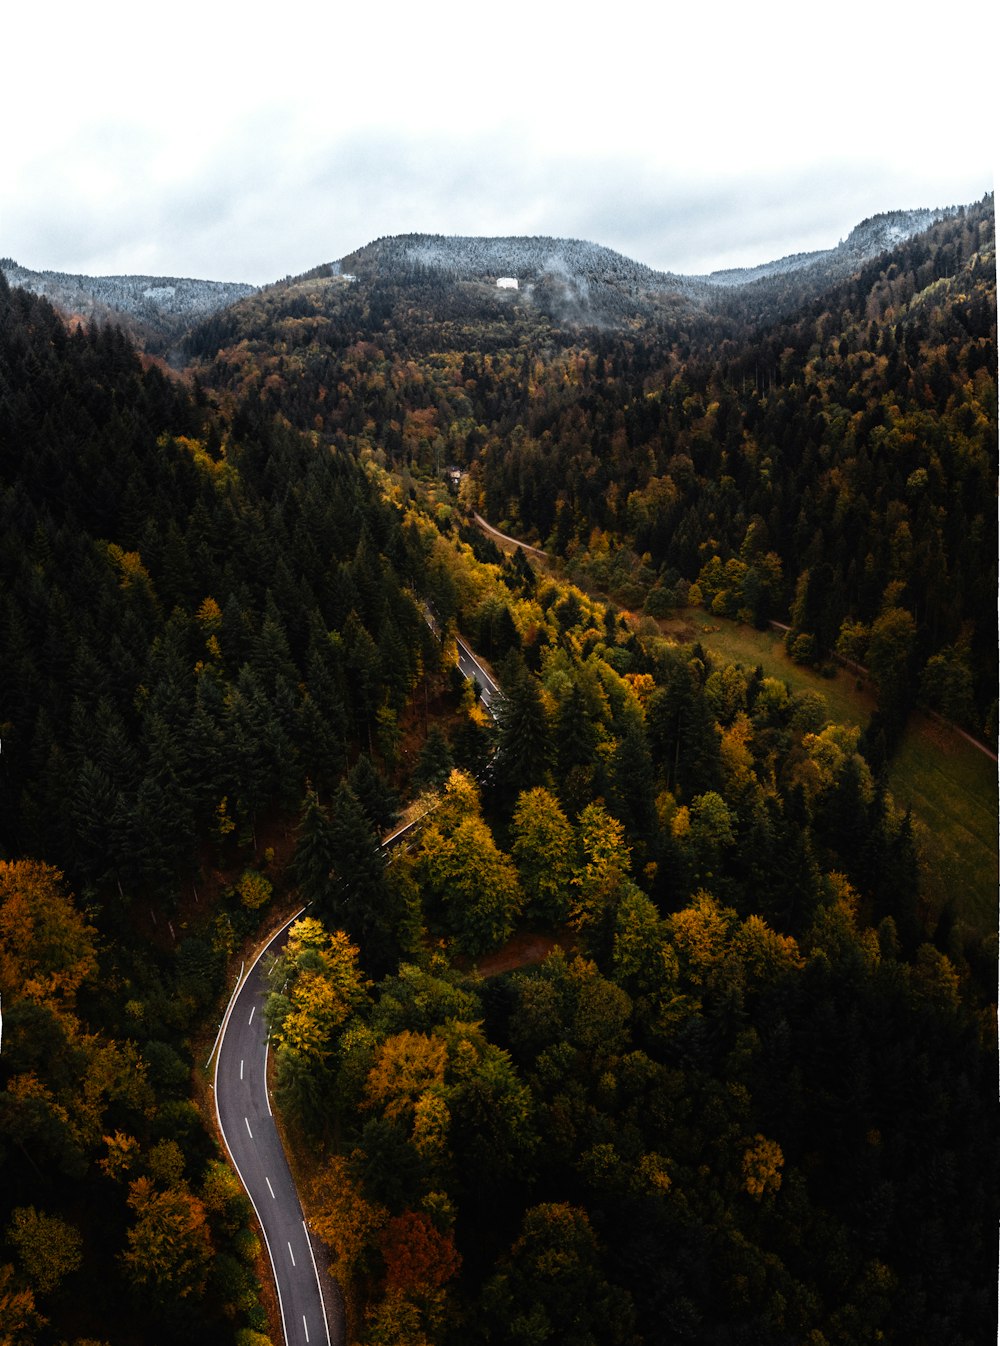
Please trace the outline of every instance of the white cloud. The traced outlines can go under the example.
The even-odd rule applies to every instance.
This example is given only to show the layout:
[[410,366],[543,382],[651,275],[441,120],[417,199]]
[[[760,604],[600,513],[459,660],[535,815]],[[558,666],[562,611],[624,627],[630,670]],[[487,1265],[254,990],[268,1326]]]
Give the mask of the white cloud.
[[861,218],[878,210],[976,199],[992,186],[990,71],[974,67],[997,23],[983,0],[963,9],[964,32],[978,34],[971,54],[941,44],[911,5],[847,3],[822,11],[781,0],[674,10],[626,0],[598,16],[577,7],[513,0],[500,9],[446,0],[349,8],[290,1],[263,19],[212,0],[180,0],[168,11],[146,11],[118,0],[100,0],[51,20],[44,2],[5,17],[7,63],[0,101],[5,126],[23,128],[5,144],[5,185],[0,201],[0,250],[31,266],[97,272],[132,270],[264,281],[336,257],[379,235],[398,232],[543,233],[592,238],[659,267],[688,271],[765,260],[776,253],[832,245]]

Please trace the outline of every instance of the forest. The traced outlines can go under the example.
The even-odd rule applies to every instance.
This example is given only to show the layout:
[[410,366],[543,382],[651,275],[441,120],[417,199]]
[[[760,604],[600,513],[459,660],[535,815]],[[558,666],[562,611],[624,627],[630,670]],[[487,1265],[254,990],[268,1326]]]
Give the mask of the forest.
[[793,273],[721,292],[713,309],[684,308],[682,329],[653,323],[633,334],[553,325],[539,305],[519,304],[430,270],[377,273],[369,288],[331,289],[314,280],[211,319],[189,339],[193,354],[220,347],[206,374],[216,387],[257,393],[265,404],[332,437],[370,445],[403,470],[455,464],[469,470],[464,500],[510,531],[550,550],[633,606],[659,616],[690,596],[720,613],[753,621],[790,620],[795,657],[818,664],[836,652],[865,665],[870,651],[881,704],[875,734],[890,752],[917,698],[996,744],[996,320],[995,235],[991,199],[943,221],[800,304],[793,317],[766,318],[802,281]]
[[[814,296],[784,273],[695,306],[679,295],[624,330],[567,320],[563,292],[529,302],[431,266],[377,267],[354,282],[320,272],[258,292],[191,329],[181,376],[143,355],[119,329],[68,323],[46,300],[0,282],[0,1169],[0,1340],[26,1346],[278,1340],[253,1213],[212,1132],[203,1064],[239,957],[307,902],[271,975],[274,1087],[307,1213],[345,1299],[347,1342],[363,1344],[739,1342],[969,1346],[996,1337],[996,938],[927,899],[910,814],[890,794],[886,768],[913,707],[926,704],[996,748],[996,287],[992,200],[952,215]],[[686,607],[755,624],[784,623],[793,660],[865,665],[878,695],[871,724],[835,723],[822,696],[664,635],[657,619]],[[488,715],[454,665],[459,633],[490,663],[502,692]],[[471,508],[551,554],[546,568],[500,551],[468,523]],[[420,814],[406,846],[382,852],[379,837]]]

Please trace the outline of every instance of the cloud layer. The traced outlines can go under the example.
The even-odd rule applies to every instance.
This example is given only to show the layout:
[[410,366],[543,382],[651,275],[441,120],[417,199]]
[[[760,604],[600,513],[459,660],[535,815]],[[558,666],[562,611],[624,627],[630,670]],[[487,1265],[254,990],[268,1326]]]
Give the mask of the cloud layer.
[[9,76],[0,88],[5,125],[26,128],[11,139],[0,206],[0,250],[27,266],[93,273],[142,272],[264,282],[340,256],[376,237],[392,233],[547,234],[591,239],[659,268],[692,273],[833,245],[862,218],[887,209],[971,202],[993,187],[988,75],[959,62],[934,62],[934,98],[903,93],[898,76],[927,62],[927,38],[908,6],[847,4],[804,21],[802,7],[778,0],[677,18],[625,0],[595,24],[582,12],[512,0],[498,18],[446,0],[345,15],[292,0],[266,25],[209,1],[179,0],[168,20],[110,0],[99,0],[57,31],[42,31],[43,14],[25,7],[11,19]]

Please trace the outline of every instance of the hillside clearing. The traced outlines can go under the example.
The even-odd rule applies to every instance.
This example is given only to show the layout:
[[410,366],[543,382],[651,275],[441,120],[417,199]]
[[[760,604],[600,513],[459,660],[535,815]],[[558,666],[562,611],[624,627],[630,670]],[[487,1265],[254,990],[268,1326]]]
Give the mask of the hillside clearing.
[[[936,912],[951,898],[960,917],[982,934],[996,931],[998,883],[998,804],[996,763],[962,735],[922,714],[913,715],[890,769],[890,787],[898,805],[911,808],[918,825],[925,903]],[[786,653],[780,632],[759,630],[689,608],[658,624],[665,635],[682,643],[700,641],[707,650],[728,661],[762,666],[766,675],[784,679],[794,692],[810,690],[823,694],[835,721],[865,727],[874,707],[874,698],[866,685],[859,688],[854,677],[841,669],[833,679],[794,663]]]

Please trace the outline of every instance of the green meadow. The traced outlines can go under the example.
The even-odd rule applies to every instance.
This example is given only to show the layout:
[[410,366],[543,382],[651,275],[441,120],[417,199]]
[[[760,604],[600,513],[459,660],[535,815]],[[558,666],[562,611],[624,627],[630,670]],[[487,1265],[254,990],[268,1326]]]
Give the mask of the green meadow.
[[[934,911],[953,899],[958,916],[984,935],[997,929],[998,873],[998,802],[996,761],[957,732],[919,712],[911,720],[890,771],[890,785],[897,804],[913,809],[924,867],[924,897]],[[833,720],[865,727],[875,704],[869,689],[843,668],[832,679],[790,661],[780,631],[764,631],[689,609],[660,624],[665,634],[681,641],[699,640],[707,650],[731,662],[762,666],[766,675],[784,679],[794,692],[815,690],[825,697]]]

